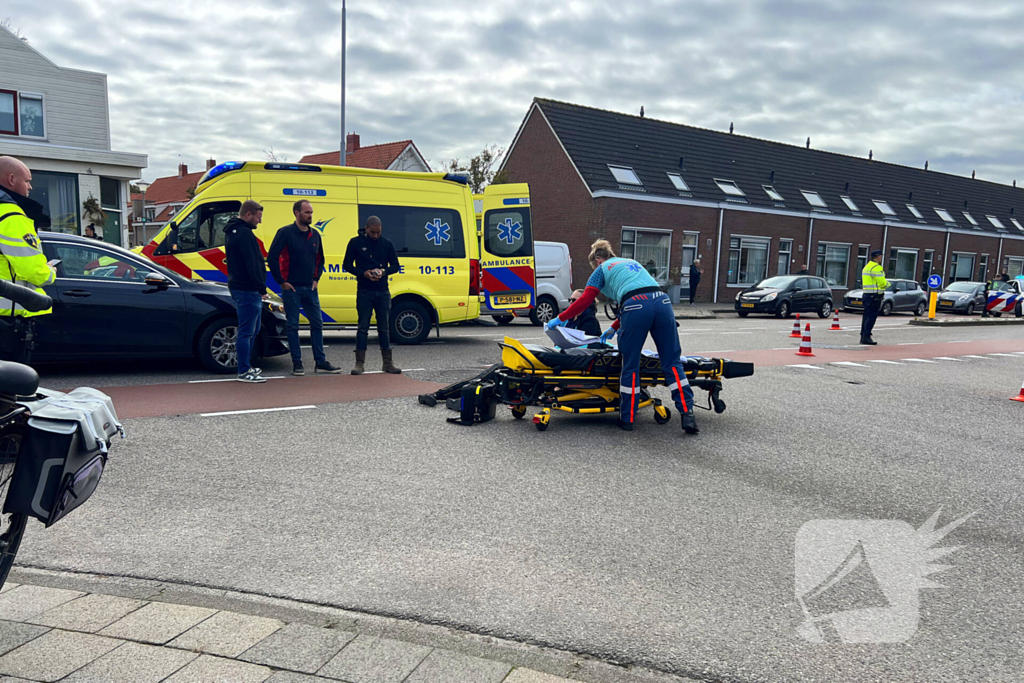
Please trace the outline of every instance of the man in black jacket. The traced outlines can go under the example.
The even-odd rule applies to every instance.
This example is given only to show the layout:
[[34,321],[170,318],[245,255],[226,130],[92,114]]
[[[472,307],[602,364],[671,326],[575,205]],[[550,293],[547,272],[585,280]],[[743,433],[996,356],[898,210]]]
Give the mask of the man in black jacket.
[[315,361],[314,371],[337,375],[342,370],[327,361],[323,344],[323,321],[317,289],[319,280],[324,270],[324,253],[320,233],[312,228],[313,208],[308,200],[297,200],[293,206],[295,222],[279,229],[268,252],[267,261],[272,275],[281,288],[281,294],[285,308],[288,341],[293,363],[293,376],[304,376],[304,370],[298,333],[300,309],[309,321],[312,349]]
[[366,219],[364,234],[354,237],[349,242],[343,264],[343,270],[357,279],[357,291],[356,304],[358,319],[356,362],[351,374],[358,375],[365,371],[365,360],[371,315],[376,315],[378,336],[383,362],[382,371],[397,375],[402,371],[394,365],[389,336],[389,323],[391,297],[388,285],[388,277],[399,272],[400,266],[395,249],[391,241],[382,236],[382,223],[378,217],[371,216]]
[[260,327],[263,300],[266,296],[266,271],[260,245],[253,231],[262,219],[263,207],[253,200],[247,200],[242,205],[238,217],[233,217],[224,228],[226,265],[228,270],[228,287],[236,305],[238,322],[236,348],[238,363],[238,381],[250,383],[259,383],[267,381],[261,375],[261,369],[252,367],[251,358],[255,337]]
[[[602,331],[601,326],[597,316],[597,304],[595,300],[590,306],[577,316],[566,323],[567,328],[575,329],[583,332],[588,335],[600,337]],[[569,298],[570,305],[583,295],[583,290],[575,290]]]

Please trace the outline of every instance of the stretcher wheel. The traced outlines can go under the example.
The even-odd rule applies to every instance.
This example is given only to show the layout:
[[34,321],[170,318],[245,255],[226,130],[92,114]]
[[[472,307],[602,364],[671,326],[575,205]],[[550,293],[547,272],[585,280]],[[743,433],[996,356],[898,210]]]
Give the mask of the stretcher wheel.
[[527,411],[526,406],[521,405],[511,406],[511,413],[515,419],[520,420],[524,418]]
[[659,424],[665,424],[669,422],[671,418],[671,413],[669,409],[662,405],[654,405],[654,415],[655,421]]
[[723,413],[726,409],[726,403],[722,400],[716,397],[712,397],[712,401],[715,413],[719,414]]
[[533,417],[533,422],[538,431],[544,431],[548,428],[550,419],[550,409],[545,408],[538,413]]

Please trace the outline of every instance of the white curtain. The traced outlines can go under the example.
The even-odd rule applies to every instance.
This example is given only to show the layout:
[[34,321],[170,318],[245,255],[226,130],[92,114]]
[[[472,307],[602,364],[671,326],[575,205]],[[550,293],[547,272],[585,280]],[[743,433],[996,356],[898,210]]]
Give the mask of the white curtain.
[[636,244],[633,258],[648,270],[658,283],[664,285],[668,283],[669,252],[670,234],[666,233],[652,233],[637,231],[636,236]]

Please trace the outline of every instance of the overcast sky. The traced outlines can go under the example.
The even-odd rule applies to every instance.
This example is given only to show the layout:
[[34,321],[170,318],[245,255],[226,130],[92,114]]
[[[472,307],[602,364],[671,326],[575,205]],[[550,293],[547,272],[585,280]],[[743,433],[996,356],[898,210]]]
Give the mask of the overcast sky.
[[[648,0],[616,1],[480,0],[348,0],[348,131],[360,133],[363,145],[411,138],[435,168],[455,155],[465,159],[491,143],[507,148],[533,97],[539,96],[631,113],[644,106],[648,117],[724,130],[734,121],[738,133],[802,145],[809,135],[815,148],[866,156],[871,148],[876,159],[962,174],[1003,182],[1023,180],[1024,128],[1020,125],[1024,68],[1024,3],[987,0],[948,2],[933,0]],[[339,148],[340,0],[0,0],[0,18],[9,16],[35,47],[60,65],[108,73],[114,149],[149,154],[148,179],[174,173],[179,160],[198,170],[205,159],[260,159],[269,147],[290,159]]]

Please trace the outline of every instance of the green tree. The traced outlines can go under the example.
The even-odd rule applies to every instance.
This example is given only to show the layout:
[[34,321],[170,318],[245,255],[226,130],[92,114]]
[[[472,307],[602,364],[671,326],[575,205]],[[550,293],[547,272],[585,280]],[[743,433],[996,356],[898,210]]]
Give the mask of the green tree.
[[483,188],[491,184],[501,184],[511,182],[510,175],[507,170],[495,171],[495,167],[503,155],[505,150],[497,145],[491,145],[486,147],[477,155],[471,158],[467,164],[456,158],[441,166],[445,172],[463,174],[468,177],[471,190],[474,194],[482,192]]

